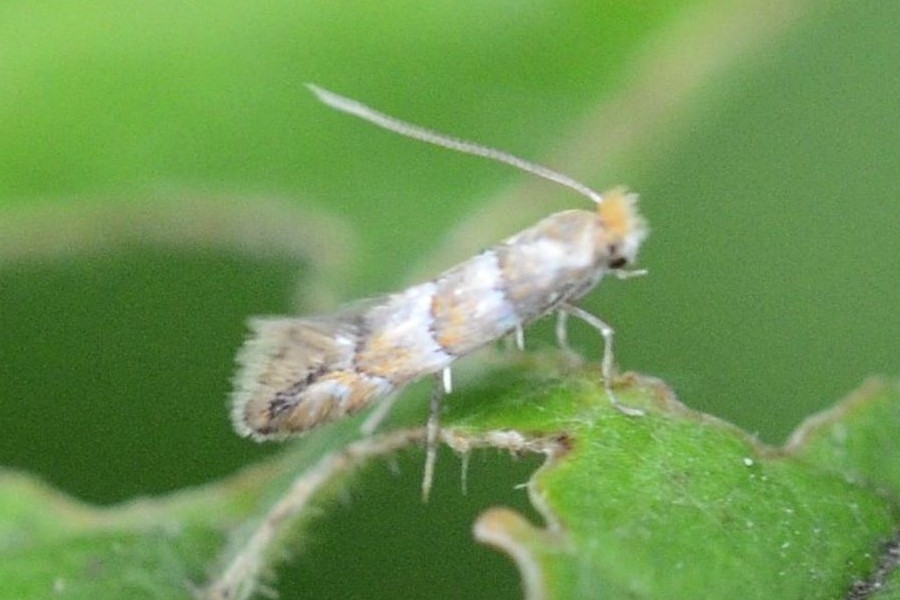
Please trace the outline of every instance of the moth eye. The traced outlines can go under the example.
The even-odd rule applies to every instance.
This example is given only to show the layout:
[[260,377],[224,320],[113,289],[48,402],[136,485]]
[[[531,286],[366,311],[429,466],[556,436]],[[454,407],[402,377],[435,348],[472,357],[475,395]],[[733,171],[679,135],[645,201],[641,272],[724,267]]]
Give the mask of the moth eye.
[[612,269],[616,269],[624,267],[628,264],[628,259],[624,257],[618,257],[613,259],[608,263],[608,267]]

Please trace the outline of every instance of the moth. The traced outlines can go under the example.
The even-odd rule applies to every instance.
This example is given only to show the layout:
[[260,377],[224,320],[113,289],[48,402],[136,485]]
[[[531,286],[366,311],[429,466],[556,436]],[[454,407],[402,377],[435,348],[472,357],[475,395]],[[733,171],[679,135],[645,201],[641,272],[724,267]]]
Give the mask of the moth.
[[634,263],[648,229],[637,208],[637,196],[620,188],[603,195],[567,176],[509,154],[471,142],[459,140],[391,117],[363,104],[310,84],[309,89],[326,105],[402,135],[462,152],[502,162],[575,190],[595,203],[595,210],[569,210],[556,213],[424,283],[393,294],[349,305],[329,314],[301,317],[259,317],[249,320],[251,334],[236,357],[239,365],[232,401],[232,420],[237,433],[257,440],[284,439],[381,403],[362,426],[370,434],[387,412],[396,393],[410,383],[430,375],[437,378],[427,430],[426,474],[423,489],[427,496],[436,453],[442,395],[451,391],[451,363],[479,348],[512,334],[521,348],[525,326],[551,313],[558,313],[557,336],[564,345],[566,316],[579,318],[598,331],[605,342],[601,368],[605,387],[612,402],[629,415],[641,412],[618,404],[610,388],[613,374],[613,328],[575,304],[608,274],[627,277],[644,272],[628,270]]

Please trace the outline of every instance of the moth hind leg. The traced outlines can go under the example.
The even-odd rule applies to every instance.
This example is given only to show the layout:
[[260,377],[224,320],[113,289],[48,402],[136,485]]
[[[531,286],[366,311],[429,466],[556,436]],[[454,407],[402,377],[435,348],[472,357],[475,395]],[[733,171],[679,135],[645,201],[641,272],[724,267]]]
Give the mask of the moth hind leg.
[[424,469],[422,485],[422,493],[423,501],[427,502],[429,497],[433,481],[434,471],[437,455],[440,430],[440,419],[444,395],[450,392],[451,384],[450,368],[446,367],[440,372],[435,374],[431,397],[429,417],[426,427],[426,459]]

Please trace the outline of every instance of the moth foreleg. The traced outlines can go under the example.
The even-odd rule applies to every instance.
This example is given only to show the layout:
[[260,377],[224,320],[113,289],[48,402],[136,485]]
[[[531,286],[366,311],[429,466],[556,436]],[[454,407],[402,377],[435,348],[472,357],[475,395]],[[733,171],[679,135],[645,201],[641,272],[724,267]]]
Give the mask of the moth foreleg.
[[601,366],[604,388],[612,404],[623,413],[633,416],[640,416],[644,414],[643,410],[622,405],[617,399],[612,390],[612,381],[614,370],[613,344],[614,330],[611,326],[601,319],[579,307],[565,303],[560,305],[559,310],[580,319],[598,331],[604,340],[603,356]]

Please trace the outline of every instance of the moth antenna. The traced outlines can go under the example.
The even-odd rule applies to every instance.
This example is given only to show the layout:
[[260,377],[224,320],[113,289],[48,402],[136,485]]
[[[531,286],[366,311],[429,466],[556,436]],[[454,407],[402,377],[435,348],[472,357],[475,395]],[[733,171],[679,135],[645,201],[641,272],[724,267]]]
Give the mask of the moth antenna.
[[599,205],[603,195],[569,176],[502,151],[479,144],[445,135],[392,117],[359,102],[312,84],[308,82],[307,87],[323,103],[332,108],[358,117],[380,127],[407,137],[460,152],[498,161],[567,187],[583,195]]

